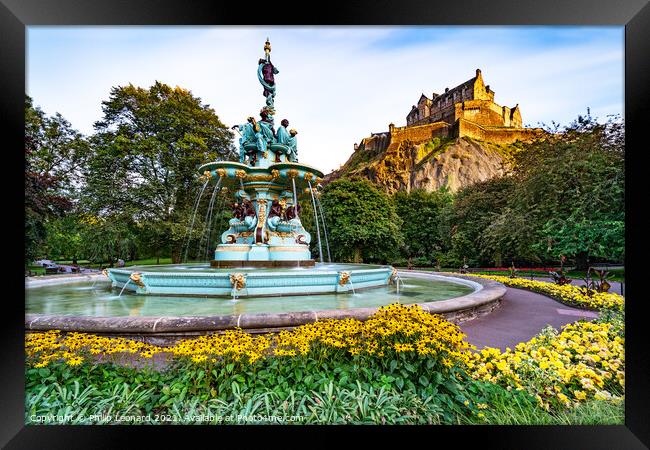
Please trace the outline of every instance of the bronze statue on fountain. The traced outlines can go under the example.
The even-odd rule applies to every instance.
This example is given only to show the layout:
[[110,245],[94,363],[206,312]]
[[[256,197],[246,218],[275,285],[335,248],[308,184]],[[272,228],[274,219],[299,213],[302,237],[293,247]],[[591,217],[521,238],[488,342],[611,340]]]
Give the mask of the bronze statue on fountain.
[[275,76],[279,71],[270,58],[270,45],[268,39],[264,47],[265,57],[259,60],[257,74],[266,101],[259,113],[259,118],[249,116],[245,123],[231,127],[239,132],[239,162],[219,161],[202,166],[210,169],[216,177],[229,188],[235,187],[237,203],[233,205],[233,216],[229,222],[229,228],[221,234],[222,243],[217,245],[213,265],[217,267],[229,267],[247,264],[258,266],[313,266],[315,262],[312,258],[310,249],[311,235],[301,224],[298,194],[311,187],[312,182],[318,183],[323,175],[317,169],[298,163],[297,150],[297,130],[289,128],[289,119],[282,119],[277,129],[274,122],[275,113],[274,101],[277,86]]

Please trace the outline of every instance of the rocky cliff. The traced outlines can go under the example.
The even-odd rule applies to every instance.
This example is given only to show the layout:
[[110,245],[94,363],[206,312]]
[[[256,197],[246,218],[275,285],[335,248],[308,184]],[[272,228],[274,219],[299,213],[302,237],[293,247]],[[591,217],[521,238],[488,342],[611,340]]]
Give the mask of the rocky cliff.
[[325,183],[344,176],[360,176],[366,178],[383,187],[390,193],[400,190],[410,190],[420,188],[435,190],[445,187],[454,192],[468,185],[502,175],[509,169],[511,155],[522,147],[519,142],[511,144],[499,144],[463,137],[450,138],[440,137],[421,139],[392,139],[385,135],[378,135],[364,139],[346,163],[339,169],[325,176]]

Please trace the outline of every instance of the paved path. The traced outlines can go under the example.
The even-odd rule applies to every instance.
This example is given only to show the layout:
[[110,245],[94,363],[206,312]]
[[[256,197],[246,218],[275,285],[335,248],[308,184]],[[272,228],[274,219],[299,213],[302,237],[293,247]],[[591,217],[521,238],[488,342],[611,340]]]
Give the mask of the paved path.
[[479,318],[460,324],[460,328],[467,336],[467,340],[479,349],[485,346],[499,348],[503,350],[507,347],[514,349],[516,344],[527,341],[549,324],[558,329],[563,325],[584,318],[590,320],[598,317],[598,313],[574,308],[564,305],[546,296],[525,290],[507,287],[507,294],[503,297],[501,306],[491,313]]

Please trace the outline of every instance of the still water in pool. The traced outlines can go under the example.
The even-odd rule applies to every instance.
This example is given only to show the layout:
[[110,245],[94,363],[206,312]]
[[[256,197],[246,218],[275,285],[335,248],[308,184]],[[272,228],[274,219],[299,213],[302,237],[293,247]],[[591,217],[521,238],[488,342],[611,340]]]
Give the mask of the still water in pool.
[[451,282],[403,276],[398,295],[395,285],[362,290],[352,293],[263,297],[246,297],[235,300],[215,297],[186,297],[138,295],[126,291],[119,297],[119,289],[112,289],[110,281],[84,282],[26,289],[26,313],[104,317],[127,316],[195,316],[292,312],[369,307],[376,307],[398,302],[405,304],[419,303],[443,300],[469,294],[474,290],[470,287]]

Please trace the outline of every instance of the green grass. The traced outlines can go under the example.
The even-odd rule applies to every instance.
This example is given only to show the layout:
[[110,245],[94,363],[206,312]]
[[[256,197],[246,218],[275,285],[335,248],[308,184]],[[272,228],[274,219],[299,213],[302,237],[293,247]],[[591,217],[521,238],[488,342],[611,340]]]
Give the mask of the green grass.
[[442,138],[436,137],[430,141],[425,144],[424,148],[427,153],[416,165],[416,171],[422,167],[433,159],[434,157],[443,153],[452,145],[456,142],[455,138]]
[[[74,262],[71,260],[53,260],[54,263],[68,265],[72,264]],[[77,260],[77,264],[81,265],[85,265],[90,264],[90,261],[88,260]]]
[[[154,265],[158,264],[158,260],[155,258],[147,258],[149,259],[144,259],[124,262],[126,266],[141,265]],[[161,256],[159,264],[170,264],[173,262],[172,261],[171,257],[167,258],[162,258]]]
[[[131,261],[125,261],[125,266],[144,265],[154,265],[158,264],[157,259],[153,258],[140,259]],[[91,263],[87,260],[78,260],[77,264],[83,268],[87,268],[100,269],[108,266],[108,262],[96,263]],[[46,275],[45,270],[42,266],[34,265],[29,265],[28,269],[37,276]],[[171,257],[161,257],[159,264],[171,264],[172,261]],[[57,264],[68,265],[72,264],[72,260],[56,260],[52,262]],[[65,273],[61,273],[59,274],[65,275]],[[114,268],[116,265],[114,262]]]
[[[125,261],[125,266],[142,265],[156,265],[158,260],[154,257],[152,258],[141,259],[130,261]],[[87,260],[78,260],[77,263],[83,267],[94,268],[107,267],[109,262],[91,263]],[[171,264],[172,261],[170,256],[169,258],[161,257],[160,260],[160,264]],[[72,261],[67,260],[58,260],[54,263],[61,264],[72,264]]]
[[28,271],[29,270],[36,275],[45,275],[45,268],[41,266],[33,265],[29,265],[28,267]]
[[484,423],[503,425],[624,425],[624,405],[622,401],[618,403],[604,400],[590,400],[563,411],[557,412],[548,412],[524,400],[508,398],[508,401],[500,401],[490,404],[489,408],[484,411]]

